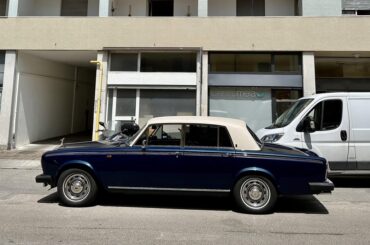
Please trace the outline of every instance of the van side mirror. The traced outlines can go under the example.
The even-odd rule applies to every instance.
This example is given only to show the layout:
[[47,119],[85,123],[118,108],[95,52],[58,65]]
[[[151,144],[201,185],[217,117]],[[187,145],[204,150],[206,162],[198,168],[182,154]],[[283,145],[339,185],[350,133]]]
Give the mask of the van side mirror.
[[308,116],[303,120],[303,126],[302,131],[307,133],[311,133],[316,131],[315,122],[312,117]]

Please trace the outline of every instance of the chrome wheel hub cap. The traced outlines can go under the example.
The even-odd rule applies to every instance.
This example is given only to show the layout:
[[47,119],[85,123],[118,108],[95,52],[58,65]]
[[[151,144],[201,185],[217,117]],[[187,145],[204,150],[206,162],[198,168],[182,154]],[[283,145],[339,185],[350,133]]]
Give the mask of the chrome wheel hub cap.
[[65,179],[63,183],[63,193],[65,197],[71,201],[78,202],[82,201],[87,197],[90,192],[91,188],[91,185],[89,180],[88,177],[81,173],[77,173],[79,174],[72,174],[70,175],[66,178]]
[[270,189],[268,185],[263,179],[257,178],[248,178],[242,185],[240,191],[240,195],[242,200],[246,206],[252,209],[258,210],[264,208],[269,202],[271,197],[271,193]]
[[83,189],[83,183],[79,180],[75,181],[74,181],[71,186],[71,191],[76,194],[81,193]]
[[257,201],[255,200],[259,200],[262,196],[262,194],[263,194],[261,189],[257,186],[254,186],[250,189],[249,194],[249,195],[251,199]]

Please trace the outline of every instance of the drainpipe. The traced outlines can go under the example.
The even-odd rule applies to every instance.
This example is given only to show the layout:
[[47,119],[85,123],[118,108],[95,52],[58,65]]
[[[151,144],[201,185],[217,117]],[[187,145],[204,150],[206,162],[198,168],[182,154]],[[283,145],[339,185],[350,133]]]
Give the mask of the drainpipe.
[[95,125],[94,140],[97,141],[98,141],[99,137],[99,123],[100,119],[101,101],[101,93],[103,78],[103,66],[102,62],[95,60],[91,60],[90,63],[95,64],[99,67],[100,74],[100,78],[98,92],[98,102],[97,109],[95,115]]

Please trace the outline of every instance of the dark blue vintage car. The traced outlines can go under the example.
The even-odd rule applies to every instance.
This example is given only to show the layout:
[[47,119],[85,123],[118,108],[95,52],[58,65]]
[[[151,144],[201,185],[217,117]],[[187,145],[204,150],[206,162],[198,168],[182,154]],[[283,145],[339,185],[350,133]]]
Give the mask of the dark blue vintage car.
[[327,164],[326,160],[307,150],[293,148],[272,144],[262,144],[250,129],[242,121],[233,119],[205,117],[163,117],[149,120],[145,126],[127,141],[120,144],[115,144],[100,142],[92,142],[63,145],[55,150],[47,152],[42,156],[42,164],[43,174],[36,176],[36,182],[47,184],[53,187],[57,187],[59,198],[62,203],[69,206],[85,206],[93,203],[99,190],[116,191],[142,191],[219,192],[232,194],[241,210],[252,213],[263,213],[272,211],[278,196],[282,194],[286,195],[317,194],[323,192],[331,192],[334,188],[332,182],[327,179]]

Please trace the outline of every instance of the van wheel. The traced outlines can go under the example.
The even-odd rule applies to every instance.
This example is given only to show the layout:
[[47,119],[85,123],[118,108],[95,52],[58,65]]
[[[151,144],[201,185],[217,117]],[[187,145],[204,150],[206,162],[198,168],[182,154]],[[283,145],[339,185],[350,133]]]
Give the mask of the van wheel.
[[257,214],[267,213],[271,212],[275,205],[277,198],[277,192],[275,186],[267,178],[260,176],[245,176],[238,180],[234,188],[233,193],[236,202],[238,206],[242,211],[250,213]]
[[59,198],[62,203],[68,206],[77,207],[87,206],[91,204],[95,201],[97,194],[97,186],[96,182],[92,176],[87,172],[83,170],[79,169],[69,169],[61,173],[58,181],[57,188]]

